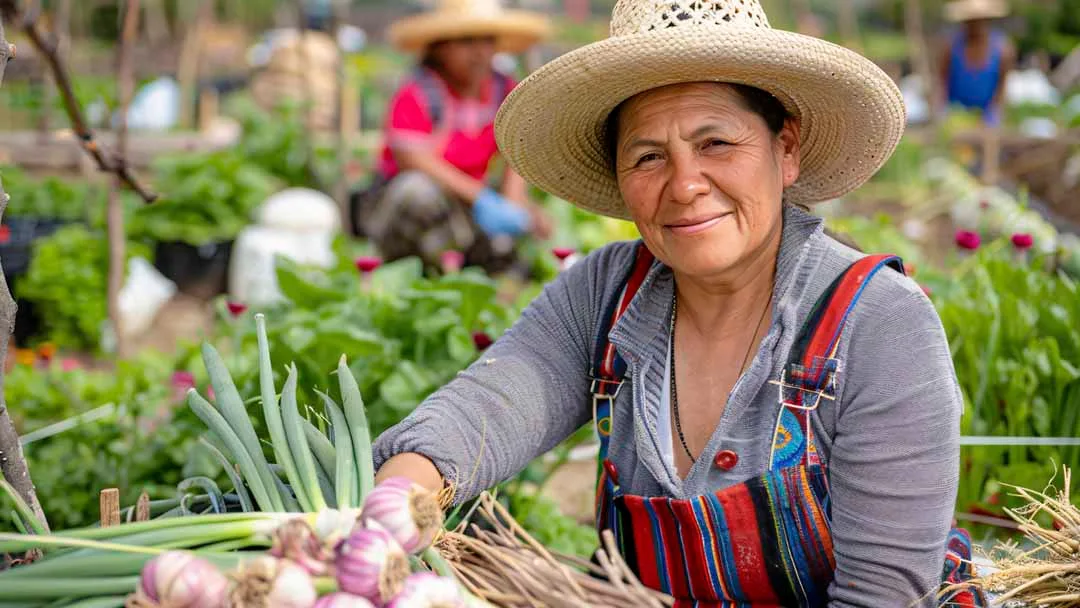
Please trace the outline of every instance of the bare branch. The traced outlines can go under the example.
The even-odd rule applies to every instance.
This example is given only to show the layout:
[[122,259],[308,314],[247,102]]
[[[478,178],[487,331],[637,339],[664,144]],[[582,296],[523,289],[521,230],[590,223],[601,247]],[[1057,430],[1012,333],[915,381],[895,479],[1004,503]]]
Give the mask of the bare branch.
[[[95,139],[84,118],[82,110],[74,94],[70,79],[66,68],[58,55],[56,45],[51,41],[47,40],[38,27],[36,15],[28,14],[23,17],[21,28],[35,48],[40,52],[48,64],[56,82],[67,114],[82,149],[93,158],[101,170],[115,174],[125,185],[137,193],[145,202],[151,203],[158,197],[136,180],[129,167],[110,155]],[[18,23],[19,13],[14,0],[0,0],[0,17],[10,23]]]

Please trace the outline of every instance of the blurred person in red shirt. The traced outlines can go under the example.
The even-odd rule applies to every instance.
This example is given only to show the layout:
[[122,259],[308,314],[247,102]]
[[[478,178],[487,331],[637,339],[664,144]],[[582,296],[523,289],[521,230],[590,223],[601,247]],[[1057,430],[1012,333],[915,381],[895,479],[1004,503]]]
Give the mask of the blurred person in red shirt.
[[526,182],[507,166],[497,187],[489,185],[488,172],[498,151],[494,135],[495,112],[517,82],[492,67],[496,52],[521,53],[548,34],[548,23],[542,15],[501,9],[497,0],[443,0],[437,9],[405,18],[392,25],[387,36],[398,49],[419,55],[418,65],[393,94],[386,116],[383,145],[372,186],[352,200],[353,231],[370,239],[388,260],[418,255],[429,267],[438,267],[441,254],[449,249],[464,252],[466,265],[478,265],[493,273],[509,270],[516,262],[515,241],[528,233],[545,239],[550,231],[550,221],[528,197]]

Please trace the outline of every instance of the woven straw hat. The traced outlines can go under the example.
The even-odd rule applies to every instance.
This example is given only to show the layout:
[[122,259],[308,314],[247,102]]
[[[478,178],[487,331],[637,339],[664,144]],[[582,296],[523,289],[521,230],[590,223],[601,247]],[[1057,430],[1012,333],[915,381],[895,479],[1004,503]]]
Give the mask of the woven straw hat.
[[629,218],[609,163],[602,136],[608,114],[623,101],[640,92],[675,83],[709,81],[747,84],[772,93],[795,116],[801,118],[802,156],[799,180],[784,192],[786,201],[808,204],[838,197],[861,185],[883,165],[899,141],[906,123],[901,91],[881,69],[857,53],[819,39],[771,28],[758,0],[619,0],[613,11],[609,37],[556,58],[523,80],[509,95],[496,117],[496,135],[499,147],[513,167],[530,183],[590,211],[618,218]]
[[944,10],[945,19],[952,22],[960,22],[978,19],[995,19],[1004,17],[1009,14],[1009,5],[1003,0],[955,0],[945,5]]
[[434,10],[403,18],[390,26],[387,33],[388,40],[400,49],[409,52],[421,52],[428,45],[436,41],[471,36],[496,36],[498,50],[513,53],[522,52],[549,35],[550,25],[546,17],[541,14],[517,10],[504,10],[498,0],[440,0]]

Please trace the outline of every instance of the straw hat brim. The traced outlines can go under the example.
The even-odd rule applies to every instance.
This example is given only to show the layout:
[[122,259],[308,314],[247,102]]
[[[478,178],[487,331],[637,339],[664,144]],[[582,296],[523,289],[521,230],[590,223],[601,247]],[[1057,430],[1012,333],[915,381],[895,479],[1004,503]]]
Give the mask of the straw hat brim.
[[498,51],[513,53],[523,52],[549,35],[551,28],[549,21],[541,14],[517,10],[506,10],[490,16],[465,15],[440,11],[433,11],[404,18],[391,25],[387,32],[387,40],[399,49],[406,52],[421,52],[428,45],[435,41],[473,36],[495,36]]
[[786,201],[809,204],[838,197],[862,185],[884,164],[900,140],[906,123],[902,95],[893,81],[868,59],[843,47],[816,38],[776,29],[737,27],[718,33],[717,26],[680,26],[678,34],[657,31],[610,38],[576,49],[545,64],[515,87],[497,113],[495,130],[499,148],[513,167],[531,184],[588,210],[612,217],[630,219],[605,154],[603,132],[607,116],[619,103],[641,92],[670,84],[705,81],[740,83],[772,92],[801,123],[801,169],[798,181],[784,192]]

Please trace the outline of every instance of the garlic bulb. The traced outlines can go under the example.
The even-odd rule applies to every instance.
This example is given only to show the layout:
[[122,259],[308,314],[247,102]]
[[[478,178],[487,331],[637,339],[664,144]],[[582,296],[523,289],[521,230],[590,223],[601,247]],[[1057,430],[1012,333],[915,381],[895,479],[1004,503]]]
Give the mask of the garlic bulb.
[[289,560],[264,556],[241,565],[235,577],[235,584],[229,594],[230,608],[312,608],[316,601],[317,595],[312,578],[305,569]]
[[340,547],[336,563],[336,578],[340,590],[366,598],[377,606],[381,606],[399,592],[409,572],[409,567],[407,555],[390,533],[376,526],[368,528],[358,527]]
[[275,557],[286,558],[294,562],[313,576],[322,576],[331,572],[334,558],[333,549],[325,545],[316,534],[314,529],[304,520],[299,517],[288,521],[278,527],[273,536],[273,544],[270,554]]
[[335,592],[319,598],[314,607],[315,608],[373,608],[373,605],[366,599],[360,596],[342,592]]
[[430,572],[419,572],[409,576],[405,582],[403,590],[388,604],[388,608],[464,608],[468,605],[465,594],[458,583],[453,579],[439,576]]
[[401,547],[409,554],[416,554],[429,547],[435,536],[443,526],[444,520],[442,510],[435,495],[404,477],[394,477],[381,482],[366,496],[360,518],[365,525],[372,521],[390,533]]
[[126,605],[135,608],[143,607],[194,608],[223,608],[226,604],[226,594],[229,583],[228,578],[209,562],[185,551],[168,551],[149,560],[142,569],[138,589],[127,600]]

